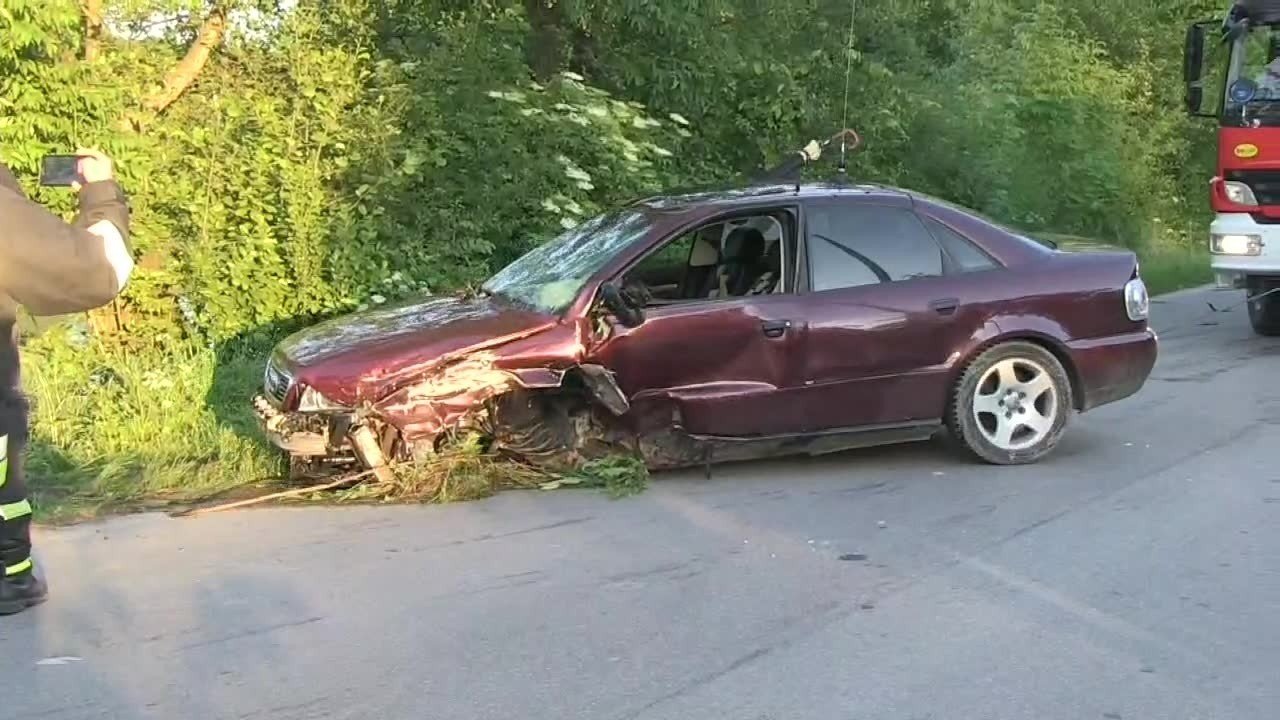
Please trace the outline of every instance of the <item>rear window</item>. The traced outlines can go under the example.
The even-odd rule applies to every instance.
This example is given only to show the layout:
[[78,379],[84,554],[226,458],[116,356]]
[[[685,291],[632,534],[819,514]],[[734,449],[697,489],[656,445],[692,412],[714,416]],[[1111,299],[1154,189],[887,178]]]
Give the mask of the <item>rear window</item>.
[[931,218],[925,217],[922,219],[934,237],[947,253],[954,265],[953,271],[964,272],[974,272],[998,267],[997,263],[984,251],[968,239],[944,224]]

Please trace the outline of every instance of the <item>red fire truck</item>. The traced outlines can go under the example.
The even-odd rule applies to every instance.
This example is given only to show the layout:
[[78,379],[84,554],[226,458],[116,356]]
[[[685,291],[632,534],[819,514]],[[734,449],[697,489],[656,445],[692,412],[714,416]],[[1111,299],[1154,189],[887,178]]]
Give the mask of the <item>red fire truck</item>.
[[1212,117],[1219,121],[1217,171],[1211,183],[1211,205],[1215,215],[1210,230],[1211,262],[1218,286],[1246,289],[1250,321],[1255,331],[1263,335],[1280,335],[1280,0],[1235,0],[1225,19],[1196,23],[1189,28],[1186,39],[1185,70],[1188,109],[1193,115]]

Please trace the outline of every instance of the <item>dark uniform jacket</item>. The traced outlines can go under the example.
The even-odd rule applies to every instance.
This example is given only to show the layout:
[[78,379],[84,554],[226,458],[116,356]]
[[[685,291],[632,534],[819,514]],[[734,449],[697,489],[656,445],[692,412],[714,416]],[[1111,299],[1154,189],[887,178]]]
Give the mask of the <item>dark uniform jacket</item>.
[[11,172],[0,164],[0,402],[16,395],[19,382],[16,315],[19,304],[38,317],[86,311],[109,303],[121,290],[119,278],[106,253],[103,239],[86,229],[106,219],[117,228],[127,247],[129,215],[126,199],[119,185],[113,181],[90,183],[79,190],[79,214],[71,225],[27,198]]

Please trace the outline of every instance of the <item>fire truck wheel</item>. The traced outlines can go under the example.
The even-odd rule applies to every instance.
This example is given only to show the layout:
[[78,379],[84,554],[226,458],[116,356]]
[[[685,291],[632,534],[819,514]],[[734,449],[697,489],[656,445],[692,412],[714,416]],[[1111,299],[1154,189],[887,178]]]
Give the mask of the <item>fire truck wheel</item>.
[[1280,336],[1280,291],[1248,301],[1248,316],[1254,332],[1263,336]]

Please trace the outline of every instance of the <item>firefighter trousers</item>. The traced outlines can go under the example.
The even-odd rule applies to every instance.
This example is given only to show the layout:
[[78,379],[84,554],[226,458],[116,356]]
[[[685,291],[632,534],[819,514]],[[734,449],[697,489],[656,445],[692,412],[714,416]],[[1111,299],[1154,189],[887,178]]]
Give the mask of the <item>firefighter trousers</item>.
[[28,438],[28,405],[18,392],[0,395],[0,568],[5,576],[17,575],[32,570],[30,533],[32,507],[28,499],[24,471],[24,456]]

